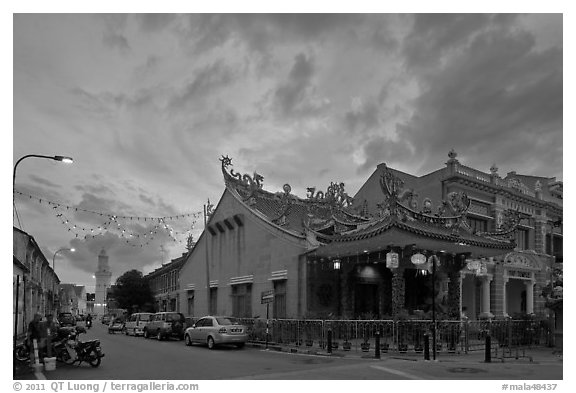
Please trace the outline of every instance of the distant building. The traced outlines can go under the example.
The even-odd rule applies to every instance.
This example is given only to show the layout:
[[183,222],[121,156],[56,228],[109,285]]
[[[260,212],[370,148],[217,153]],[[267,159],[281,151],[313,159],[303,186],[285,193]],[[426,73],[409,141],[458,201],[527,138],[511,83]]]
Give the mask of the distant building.
[[69,312],[75,315],[86,314],[86,294],[85,287],[74,284],[66,283],[60,285],[60,308],[59,312]]
[[89,314],[94,314],[94,308],[95,298],[95,294],[93,293],[87,293],[86,296],[86,313]]
[[[181,303],[181,298],[180,271],[186,260],[188,253],[183,253],[181,257],[172,260],[168,263],[158,268],[144,277],[148,283],[155,300],[154,307],[156,311],[175,311],[184,313],[186,315],[194,315],[194,310],[186,305],[184,308]],[[194,243],[189,242],[188,245],[193,248]]]
[[95,290],[94,313],[98,315],[102,315],[106,313],[107,307],[107,291],[111,284],[111,279],[112,273],[109,266],[108,256],[103,248],[98,256],[98,268],[95,274],[96,283]]

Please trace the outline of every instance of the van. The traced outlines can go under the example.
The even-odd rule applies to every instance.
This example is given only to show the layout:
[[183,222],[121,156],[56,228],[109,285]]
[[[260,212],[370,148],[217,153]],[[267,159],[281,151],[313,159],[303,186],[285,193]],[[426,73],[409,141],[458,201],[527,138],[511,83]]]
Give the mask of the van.
[[144,334],[144,329],[149,323],[154,315],[153,313],[134,313],[126,320],[125,325],[125,335],[130,335],[131,334],[135,336]]
[[144,338],[156,337],[159,341],[165,338],[175,337],[182,340],[184,336],[184,326],[186,322],[183,314],[176,312],[161,312],[154,314],[152,321],[144,329]]

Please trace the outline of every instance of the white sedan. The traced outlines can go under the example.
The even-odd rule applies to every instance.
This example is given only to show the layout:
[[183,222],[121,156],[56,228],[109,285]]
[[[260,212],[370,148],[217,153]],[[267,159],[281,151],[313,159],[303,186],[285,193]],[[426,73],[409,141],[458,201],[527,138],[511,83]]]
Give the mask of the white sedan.
[[248,338],[246,326],[240,324],[237,318],[221,316],[206,316],[199,319],[193,326],[186,329],[184,336],[185,344],[189,346],[195,343],[207,344],[209,349],[213,349],[216,345],[225,344],[233,344],[240,348],[244,346]]

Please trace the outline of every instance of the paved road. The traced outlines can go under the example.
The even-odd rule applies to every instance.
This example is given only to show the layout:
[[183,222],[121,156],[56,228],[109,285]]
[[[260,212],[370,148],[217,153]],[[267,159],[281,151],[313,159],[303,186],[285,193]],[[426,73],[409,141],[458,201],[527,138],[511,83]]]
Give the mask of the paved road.
[[98,322],[82,339],[100,338],[105,355],[99,368],[93,368],[86,364],[77,367],[58,364],[57,370],[43,373],[47,379],[66,380],[184,380],[251,379],[300,380],[316,379],[325,380],[355,380],[359,379],[398,380],[438,379],[443,380],[464,379],[471,380],[562,380],[562,362],[558,360],[528,362],[524,361],[486,364],[475,358],[465,356],[434,362],[425,362],[419,358],[410,360],[387,357],[378,360],[349,357],[344,358],[283,353],[248,347],[239,350],[234,347],[223,347],[212,351],[203,346],[188,347],[178,340],[164,341],[107,333],[104,326]]

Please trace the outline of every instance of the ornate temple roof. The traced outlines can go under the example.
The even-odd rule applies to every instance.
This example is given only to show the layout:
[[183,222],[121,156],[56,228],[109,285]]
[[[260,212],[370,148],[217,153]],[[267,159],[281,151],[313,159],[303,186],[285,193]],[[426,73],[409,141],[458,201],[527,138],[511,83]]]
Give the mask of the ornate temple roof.
[[233,161],[227,156],[222,156],[222,171],[227,189],[262,218],[290,234],[313,240],[310,246],[312,253],[321,256],[337,256],[376,251],[391,245],[398,246],[416,244],[421,248],[459,253],[472,253],[486,256],[502,254],[514,248],[513,234],[519,221],[519,214],[511,211],[506,214],[504,223],[497,232],[473,233],[465,217],[471,202],[464,192],[451,192],[437,208],[437,212],[433,214],[431,204],[425,202],[421,210],[417,211],[412,203],[413,190],[403,190],[404,182],[385,167],[379,183],[385,199],[376,215],[371,215],[361,206],[354,206],[353,199],[346,194],[343,183],[332,182],[325,193],[312,187],[308,189],[307,199],[300,198],[291,193],[291,185],[285,184],[282,192],[272,193],[263,189],[263,177],[257,173],[252,176],[246,174],[242,175],[229,168]]

